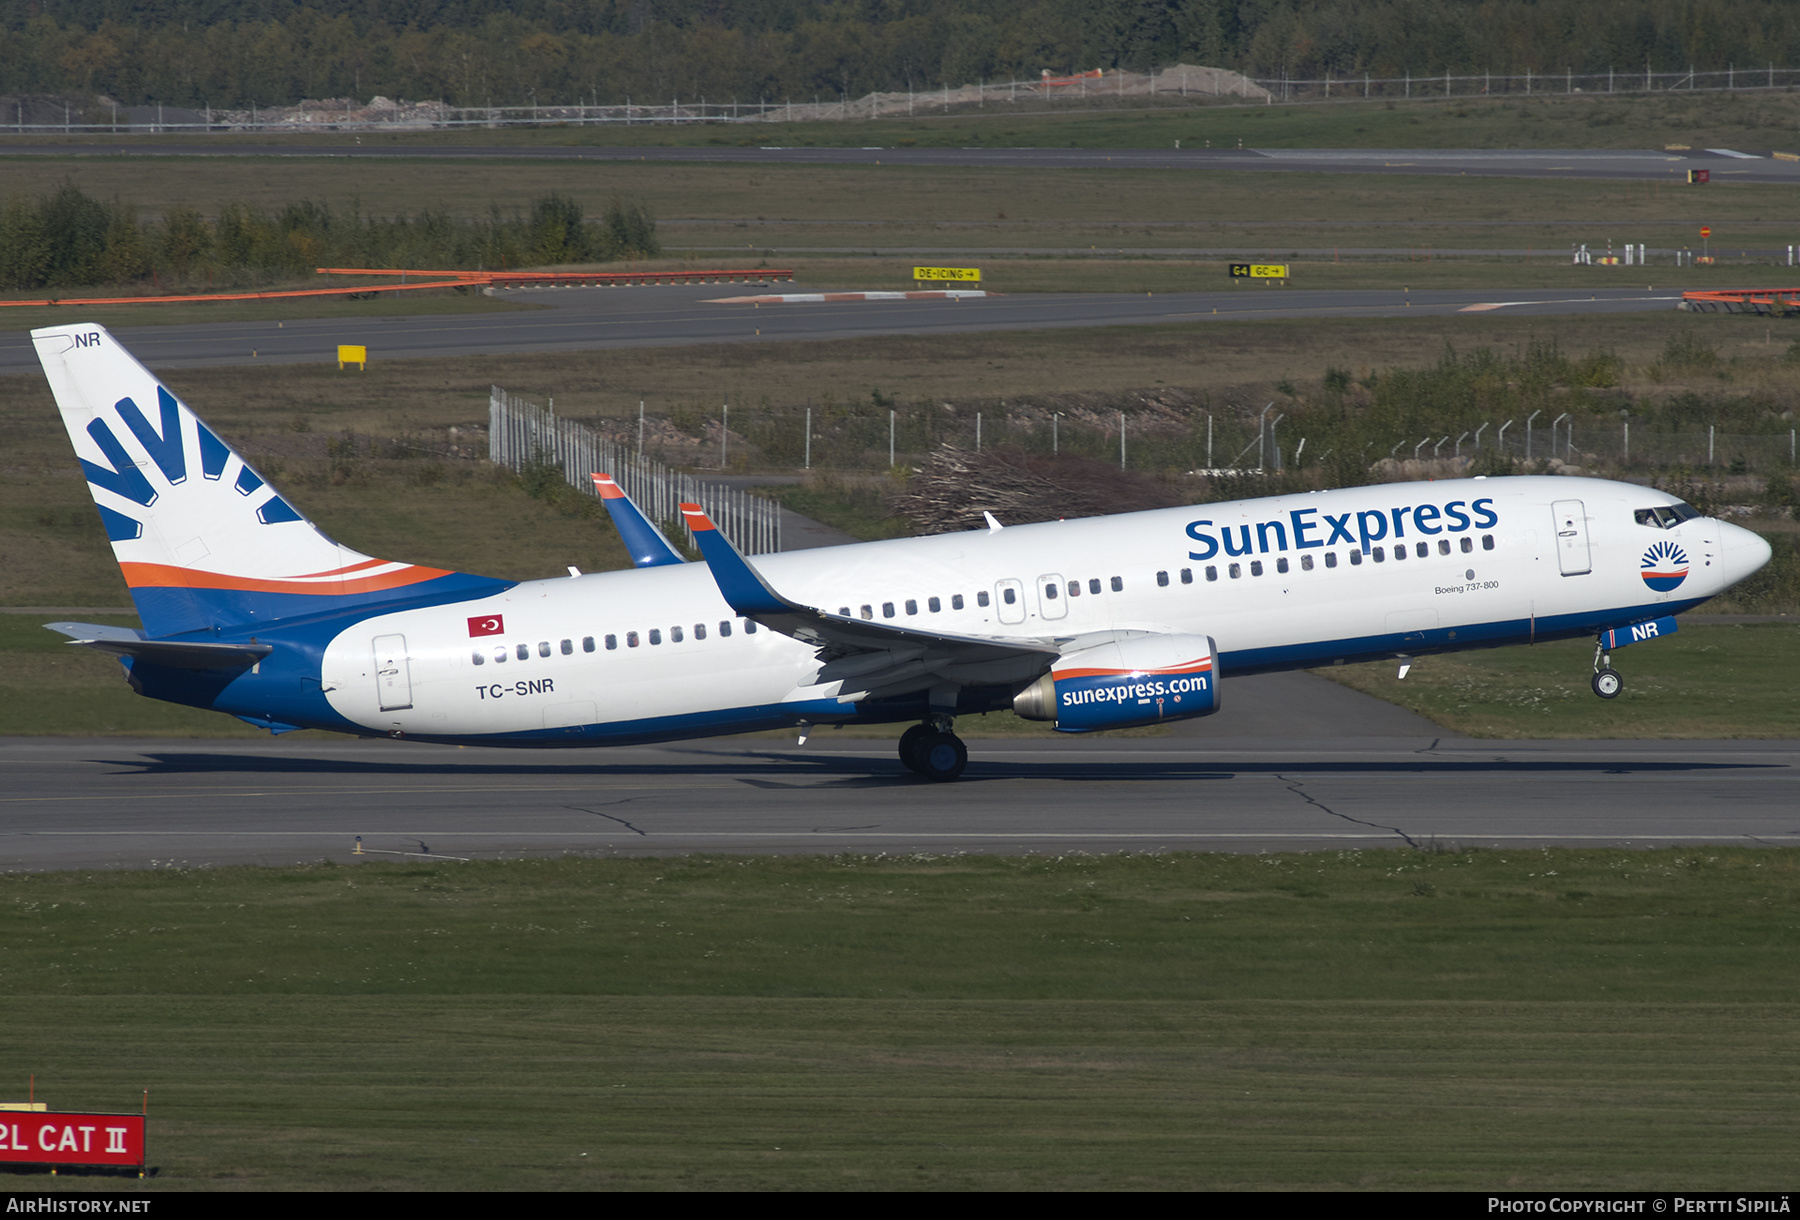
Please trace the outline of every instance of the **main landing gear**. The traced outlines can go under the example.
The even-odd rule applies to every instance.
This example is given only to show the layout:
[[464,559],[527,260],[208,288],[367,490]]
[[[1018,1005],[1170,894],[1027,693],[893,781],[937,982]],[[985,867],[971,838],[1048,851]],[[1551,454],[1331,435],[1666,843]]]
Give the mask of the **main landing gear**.
[[1606,652],[1604,642],[1597,642],[1593,665],[1594,672],[1591,682],[1592,689],[1598,697],[1609,700],[1617,697],[1622,691],[1623,683],[1621,675],[1610,667],[1610,654]]
[[935,715],[925,722],[911,727],[900,737],[898,749],[899,758],[908,769],[928,779],[945,782],[957,779],[966,767],[968,759],[966,746],[951,730],[953,719],[947,715]]

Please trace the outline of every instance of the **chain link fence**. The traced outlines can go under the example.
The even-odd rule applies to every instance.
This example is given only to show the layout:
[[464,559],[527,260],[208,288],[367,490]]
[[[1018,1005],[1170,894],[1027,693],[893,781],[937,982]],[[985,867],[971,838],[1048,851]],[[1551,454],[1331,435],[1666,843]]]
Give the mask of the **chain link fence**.
[[780,506],[774,501],[669,468],[653,460],[643,460],[578,422],[557,418],[552,411],[494,385],[490,393],[489,460],[518,473],[535,466],[554,466],[570,486],[595,495],[591,474],[608,473],[648,517],[670,533],[678,526],[691,547],[693,539],[679,510],[680,503],[699,503],[729,540],[746,554],[772,553],[781,550]]

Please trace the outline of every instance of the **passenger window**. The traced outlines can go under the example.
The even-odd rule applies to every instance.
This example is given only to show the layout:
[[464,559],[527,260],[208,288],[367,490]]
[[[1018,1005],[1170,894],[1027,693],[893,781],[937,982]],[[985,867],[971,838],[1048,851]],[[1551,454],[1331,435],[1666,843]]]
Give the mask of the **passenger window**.
[[707,637],[707,629],[705,623],[698,623],[694,625],[694,635],[697,640],[705,640]]
[[1402,561],[1406,559],[1408,554],[1405,544],[1397,544],[1394,548],[1394,558],[1398,561]]
[[684,641],[684,634],[682,626],[676,625],[671,628],[670,635],[671,642],[679,643]]
[[1418,542],[1415,547],[1416,557],[1423,558],[1429,557],[1430,549],[1429,544],[1425,542]]
[[1303,571],[1310,571],[1314,569],[1314,562],[1313,557],[1309,555],[1301,556],[1300,564]]
[[1284,574],[1289,571],[1289,560],[1285,557],[1279,557],[1276,561],[1276,572]]
[[635,648],[639,647],[639,637],[637,632],[627,632],[626,640],[628,648]]
[[604,646],[609,651],[617,649],[618,643],[616,634],[607,634],[604,638]]
[[1259,560],[1253,560],[1250,565],[1250,574],[1255,577],[1260,577],[1263,573],[1263,563]]
[[962,610],[964,607],[964,602],[963,595],[959,594],[952,596],[952,610]]
[[478,650],[472,653],[472,664],[476,666],[480,666],[485,664],[485,656]]
[[547,658],[552,655],[552,651],[551,644],[547,641],[541,641],[538,646],[538,656]]
[[1239,579],[1241,576],[1241,564],[1233,563],[1228,566],[1228,574],[1231,579]]
[[1451,552],[1450,542],[1446,539],[1441,539],[1437,542],[1439,555],[1449,555]]
[[839,608],[839,615],[846,618],[851,616],[851,609],[847,605]]
[[895,616],[895,608],[894,603],[889,602],[882,604],[882,609],[883,617],[891,619]]
[[1460,545],[1462,553],[1470,553],[1473,549],[1473,540],[1466,536],[1460,539]]
[[746,634],[754,634],[758,631],[758,626],[756,622],[751,620],[746,620],[744,629]]
[[978,591],[977,598],[977,605],[984,608],[990,606],[990,599],[989,594],[986,590]]
[[1067,589],[1068,595],[1072,598],[1079,597],[1081,593],[1081,586],[1079,581],[1073,580],[1068,582]]
[[648,641],[653,646],[660,645],[662,641],[660,629],[651,629],[648,634]]
[[584,637],[582,643],[583,653],[593,653],[595,650],[595,638],[591,637]]
[[1088,585],[1090,594],[1098,595],[1102,592],[1100,579],[1095,578],[1089,580]]
[[522,643],[516,646],[516,657],[521,660],[529,659],[530,653],[530,645]]
[[1158,571],[1156,575],[1156,579],[1158,587],[1167,587],[1169,584],[1169,576],[1167,571]]
[[[731,636],[732,632],[732,625],[730,621],[721,621],[719,625],[719,633],[722,638],[727,638]],[[847,617],[848,613],[847,607],[844,613]]]
[[1364,561],[1362,552],[1358,550],[1354,550],[1349,553],[1350,562],[1352,566],[1360,566]]
[[573,641],[565,638],[560,643],[560,651],[563,656],[572,655],[574,650]]
[[1113,592],[1121,592],[1123,587],[1122,578],[1118,576],[1112,576],[1110,582],[1110,587]]
[[1338,566],[1336,552],[1327,552],[1324,558],[1326,569],[1333,569]]
[[918,605],[916,599],[907,599],[904,605],[905,613],[910,616],[918,614]]
[[872,605],[868,604],[863,604],[860,610],[860,617],[865,620],[872,620],[874,616]]
[[933,613],[937,613],[941,612],[941,601],[939,597],[934,596],[929,598],[927,604],[929,612]]
[[1379,546],[1375,546],[1371,548],[1371,556],[1374,562],[1378,564],[1385,562],[1385,551],[1383,547]]
[[497,646],[494,651],[494,659],[496,663],[504,663],[508,658],[508,649],[504,646]]
[[1053,582],[1046,584],[1044,588],[1044,595],[1047,600],[1056,600],[1058,596],[1058,586]]
[[1218,570],[1216,566],[1209,565],[1204,569],[1205,579],[1209,582],[1216,582],[1218,579]]
[[1015,589],[1009,587],[1004,589],[1002,594],[1004,602],[1009,605],[1015,604],[1017,600],[1017,594]]
[[1489,551],[1495,549],[1495,541],[1493,535],[1490,534],[1482,536],[1482,549]]
[[1193,576],[1192,569],[1184,568],[1180,573],[1181,583],[1185,585],[1193,583]]

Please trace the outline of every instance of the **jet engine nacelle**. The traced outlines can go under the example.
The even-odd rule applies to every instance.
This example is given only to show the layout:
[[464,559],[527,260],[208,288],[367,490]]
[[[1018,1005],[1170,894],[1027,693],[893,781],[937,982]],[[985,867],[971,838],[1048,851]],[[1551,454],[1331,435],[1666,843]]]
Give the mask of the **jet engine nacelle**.
[[1057,731],[1076,732],[1137,726],[1212,714],[1221,708],[1215,644],[1211,637],[1195,635],[1145,635],[1065,654],[1042,676],[1015,696],[1014,709],[1023,719],[1054,720]]

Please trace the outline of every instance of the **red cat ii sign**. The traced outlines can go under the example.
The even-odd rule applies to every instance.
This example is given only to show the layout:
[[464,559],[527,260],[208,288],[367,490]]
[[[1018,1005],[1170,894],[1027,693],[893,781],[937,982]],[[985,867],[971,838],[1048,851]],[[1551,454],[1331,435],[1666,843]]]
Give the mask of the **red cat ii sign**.
[[0,1163],[134,1166],[141,1167],[146,1163],[145,1118],[141,1115],[15,1111],[0,1113]]

